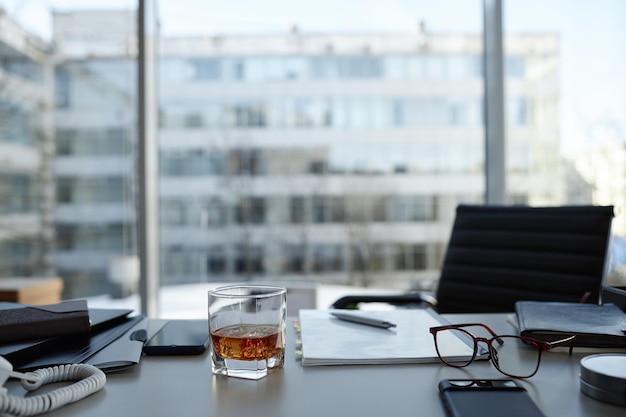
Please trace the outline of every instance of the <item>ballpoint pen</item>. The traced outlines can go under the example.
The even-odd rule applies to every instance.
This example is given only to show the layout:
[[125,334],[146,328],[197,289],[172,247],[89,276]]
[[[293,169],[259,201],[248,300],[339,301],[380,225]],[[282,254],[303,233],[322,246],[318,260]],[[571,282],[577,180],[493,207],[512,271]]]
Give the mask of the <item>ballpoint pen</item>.
[[389,329],[387,328],[396,327],[396,324],[390,322],[375,318],[364,317],[362,316],[342,313],[336,312],[329,313],[337,318],[341,320],[375,327]]

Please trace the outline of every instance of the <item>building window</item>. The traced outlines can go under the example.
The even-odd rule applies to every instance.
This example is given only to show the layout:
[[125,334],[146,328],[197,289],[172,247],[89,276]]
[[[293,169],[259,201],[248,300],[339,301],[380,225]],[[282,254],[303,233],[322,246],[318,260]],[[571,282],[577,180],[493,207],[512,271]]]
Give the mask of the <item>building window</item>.
[[217,59],[206,58],[206,59],[197,58],[190,60],[191,64],[193,68],[193,79],[200,80],[217,80],[221,78],[221,62]]
[[235,209],[235,219],[238,224],[261,224],[265,223],[266,213],[266,203],[264,198],[256,197],[241,198]]
[[246,176],[258,176],[266,174],[265,156],[263,151],[255,149],[239,149],[237,150],[231,151],[230,155],[233,168],[233,175]]
[[306,218],[305,197],[291,197],[290,202],[290,223],[300,224],[306,223],[307,216]]
[[203,127],[204,123],[203,116],[200,114],[196,113],[192,113],[190,114],[189,114],[185,117],[184,126],[188,128],[199,128]]
[[206,206],[202,213],[202,217],[201,222],[205,227],[221,227],[227,225],[228,221],[227,214],[227,208],[225,203],[218,199],[212,199]]
[[4,175],[0,174],[0,213],[24,213],[32,210],[36,208],[34,204],[35,198],[35,183],[29,175],[17,174]]
[[214,247],[209,250],[207,258],[207,269],[210,274],[222,274],[226,272],[226,254],[223,247]]
[[285,272],[297,273],[301,273],[305,272],[305,261],[306,259],[305,246],[301,245],[289,245],[285,247]]
[[521,55],[508,55],[505,59],[505,70],[507,78],[515,78],[520,79],[525,77],[525,57]]
[[350,223],[365,224],[371,221],[371,207],[374,197],[369,195],[352,195],[345,197],[345,201],[346,221]]
[[372,272],[379,272],[385,270],[386,260],[386,253],[385,246],[382,244],[356,243],[352,245],[351,258],[352,264],[351,268],[353,271]]
[[509,97],[507,102],[508,106],[508,121],[509,125],[514,126],[525,126],[529,124],[528,112],[528,100],[524,97]]
[[409,195],[405,195],[401,196],[394,196],[390,198],[390,216],[389,221],[396,222],[411,222],[428,221],[433,220],[434,212],[432,197]]
[[342,263],[343,259],[342,258],[341,246],[337,245],[332,245],[315,245],[313,252],[313,271],[318,273],[323,272],[337,272],[343,270]]
[[260,274],[264,272],[263,257],[263,250],[258,246],[247,244],[243,244],[239,245],[236,245],[234,262],[235,266],[235,272],[240,275]]
[[313,222],[318,223],[332,223],[343,222],[346,220],[345,205],[345,200],[343,197],[321,196],[314,196],[312,200],[313,210]]
[[426,268],[426,247],[422,245],[402,244],[404,245],[396,245],[395,250],[395,270],[420,270]]
[[67,72],[61,69],[57,69],[55,73],[55,107],[61,109],[68,108],[71,104],[71,78]]
[[161,223],[165,225],[175,226],[176,225],[186,225],[186,205],[183,201],[175,200],[169,200],[167,201],[163,201],[161,205],[160,216],[161,214]]

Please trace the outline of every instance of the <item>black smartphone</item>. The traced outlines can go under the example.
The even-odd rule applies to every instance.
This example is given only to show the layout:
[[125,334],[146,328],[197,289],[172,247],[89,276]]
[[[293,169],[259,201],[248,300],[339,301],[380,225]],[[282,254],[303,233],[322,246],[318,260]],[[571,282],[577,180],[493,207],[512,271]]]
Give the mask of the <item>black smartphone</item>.
[[203,353],[208,348],[209,339],[208,320],[170,320],[143,345],[143,353],[147,355],[191,355]]
[[453,417],[475,417],[496,416],[519,417],[546,417],[528,394],[526,390],[514,380],[508,379],[475,380],[463,379],[446,379],[439,382],[439,392],[448,416]]

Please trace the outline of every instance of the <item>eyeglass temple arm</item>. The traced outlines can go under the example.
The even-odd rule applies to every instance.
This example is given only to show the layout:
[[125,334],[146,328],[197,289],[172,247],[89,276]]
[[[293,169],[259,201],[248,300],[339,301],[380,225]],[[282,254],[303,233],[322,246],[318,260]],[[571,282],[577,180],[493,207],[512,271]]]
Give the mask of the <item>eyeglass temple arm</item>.
[[[571,335],[573,336],[566,337],[566,338],[551,342],[546,342],[546,350],[563,345],[567,344],[568,342],[573,342],[576,337],[576,335]],[[574,344],[570,343],[569,346],[569,354],[571,357],[573,350]]]

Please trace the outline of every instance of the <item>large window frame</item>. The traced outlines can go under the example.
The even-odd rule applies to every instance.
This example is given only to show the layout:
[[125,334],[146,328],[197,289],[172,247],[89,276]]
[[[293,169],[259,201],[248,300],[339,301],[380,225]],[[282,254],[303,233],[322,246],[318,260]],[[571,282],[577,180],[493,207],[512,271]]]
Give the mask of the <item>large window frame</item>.
[[[160,279],[159,262],[159,226],[157,117],[156,104],[156,42],[158,23],[156,15],[156,0],[138,0],[138,158],[139,178],[138,226],[139,255],[141,262],[141,278],[139,288],[141,304],[141,313],[149,317],[158,317]],[[483,0],[484,84],[485,166],[485,204],[503,204],[505,200],[506,171],[505,150],[505,126],[504,69],[502,22],[502,0]]]

